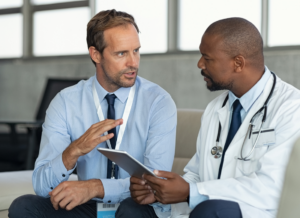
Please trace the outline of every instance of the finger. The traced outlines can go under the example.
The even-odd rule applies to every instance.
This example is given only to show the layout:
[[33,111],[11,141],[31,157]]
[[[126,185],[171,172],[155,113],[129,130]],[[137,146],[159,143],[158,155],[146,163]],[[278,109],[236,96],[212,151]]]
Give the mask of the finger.
[[71,196],[67,196],[59,202],[59,207],[63,209],[65,209],[68,204],[72,201],[72,197]]
[[92,125],[92,128],[95,129],[99,129],[99,127],[109,125],[115,123],[117,124],[115,125],[119,125],[123,124],[123,119],[119,119],[115,120],[111,119],[106,119],[104,120],[99,122]]
[[156,176],[165,178],[169,179],[173,179],[178,175],[172,172],[164,171],[155,170],[153,171]]
[[52,201],[52,203],[55,209],[57,210],[59,209],[59,205],[61,201],[67,197],[67,193],[66,192],[62,190],[62,191],[57,194],[58,195],[53,196]]
[[105,120],[94,124],[89,128],[90,129],[86,131],[85,135],[91,137],[91,136],[95,138],[96,137],[98,137],[102,135],[109,130],[115,128],[117,126],[122,124],[123,122],[123,120],[121,119],[117,120],[107,119]]
[[153,183],[149,181],[148,180],[148,185],[149,185],[151,190],[156,190],[157,191],[161,189],[161,186],[155,183]]
[[112,133],[102,136],[98,136],[95,140],[95,144],[97,145],[103,142],[112,138],[113,138],[114,134]]
[[154,196],[154,197],[156,200],[157,201],[161,203],[162,202],[162,198],[161,197],[157,192]]
[[153,175],[144,175],[144,178],[148,184],[149,182],[153,184],[159,185],[164,184],[162,183],[166,181],[166,180],[152,176]]
[[69,211],[73,209],[75,207],[79,205],[76,201],[72,200],[65,208],[68,212]]
[[131,184],[135,184],[144,185],[146,184],[144,180],[142,179],[140,179],[136,177],[132,176],[130,179]]
[[96,129],[97,132],[102,132],[102,134],[107,131],[112,129],[119,125],[120,125],[124,122],[123,121],[122,119],[117,119],[119,120],[106,120],[101,123],[101,125],[97,126]]
[[146,195],[152,193],[152,191],[148,189],[148,190],[137,191],[131,192],[131,196],[136,198],[140,196]]
[[56,196],[59,192],[61,192],[64,187],[64,183],[61,183],[51,191],[51,194],[52,196]]
[[129,188],[131,192],[134,191],[146,190],[150,190],[152,188],[148,185],[140,185],[134,184],[129,186],[131,187]]
[[135,198],[136,202],[140,204],[144,204],[144,201],[149,197],[151,197],[149,196],[154,194],[147,194],[145,195],[139,196]]

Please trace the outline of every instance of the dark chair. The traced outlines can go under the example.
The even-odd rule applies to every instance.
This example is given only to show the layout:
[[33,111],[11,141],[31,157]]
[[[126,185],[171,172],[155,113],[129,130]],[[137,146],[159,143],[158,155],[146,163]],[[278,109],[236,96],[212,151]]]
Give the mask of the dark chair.
[[[9,126],[11,132],[0,134],[0,172],[6,171],[27,170],[33,169],[35,160],[38,155],[40,140],[41,140],[42,124],[44,122],[46,111],[50,103],[57,93],[63,89],[70,86],[74,85],[80,81],[80,79],[59,79],[49,78],[40,102],[34,121],[18,121],[10,120],[0,121],[0,124]],[[19,133],[15,130],[17,126],[22,127],[27,129],[27,133]]]

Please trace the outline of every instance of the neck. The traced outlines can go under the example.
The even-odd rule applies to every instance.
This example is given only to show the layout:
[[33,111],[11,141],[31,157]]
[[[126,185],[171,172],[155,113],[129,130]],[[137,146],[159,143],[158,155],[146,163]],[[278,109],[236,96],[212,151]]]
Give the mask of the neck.
[[260,80],[264,73],[264,69],[263,71],[257,72],[251,72],[247,73],[242,77],[238,79],[240,80],[236,80],[231,90],[230,91],[234,93],[235,96],[239,98],[243,96],[246,93]]
[[110,93],[114,92],[120,88],[121,87],[111,81],[103,72],[99,72],[98,68],[97,70],[96,77],[98,82],[106,91]]

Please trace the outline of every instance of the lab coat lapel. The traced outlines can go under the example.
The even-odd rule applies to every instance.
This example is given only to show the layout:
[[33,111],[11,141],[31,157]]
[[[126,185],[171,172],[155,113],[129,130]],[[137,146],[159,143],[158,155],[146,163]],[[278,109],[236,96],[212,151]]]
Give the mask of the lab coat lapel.
[[[246,116],[238,131],[233,139],[226,152],[224,159],[222,171],[221,178],[228,178],[234,176],[235,170],[236,161],[237,161],[235,157],[237,157],[240,155],[240,151],[246,134],[248,129],[249,125],[251,119],[258,110],[262,107],[268,96],[272,87],[273,81],[273,76],[271,76],[267,83],[263,92],[253,105],[252,107]],[[225,131],[223,131],[222,136],[223,134],[222,139],[224,136],[226,141],[226,138],[229,130]],[[224,147],[225,141],[224,144],[222,144],[222,147]],[[223,135],[226,134],[226,136]]]
[[[229,132],[229,122],[230,112],[228,100],[226,104],[226,105],[218,110],[217,112],[219,121],[221,125],[221,132],[219,144],[222,147],[224,147],[226,141],[228,130]],[[224,134],[225,133],[227,134]]]

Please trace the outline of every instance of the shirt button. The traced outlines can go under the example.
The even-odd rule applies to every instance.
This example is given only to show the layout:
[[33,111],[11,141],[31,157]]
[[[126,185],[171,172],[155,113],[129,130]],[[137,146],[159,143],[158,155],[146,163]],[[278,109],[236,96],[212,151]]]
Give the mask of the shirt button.
[[63,177],[65,177],[65,174],[62,174]]
[[53,187],[50,187],[51,190],[53,190]]
[[108,203],[111,203],[111,200],[109,200]]

